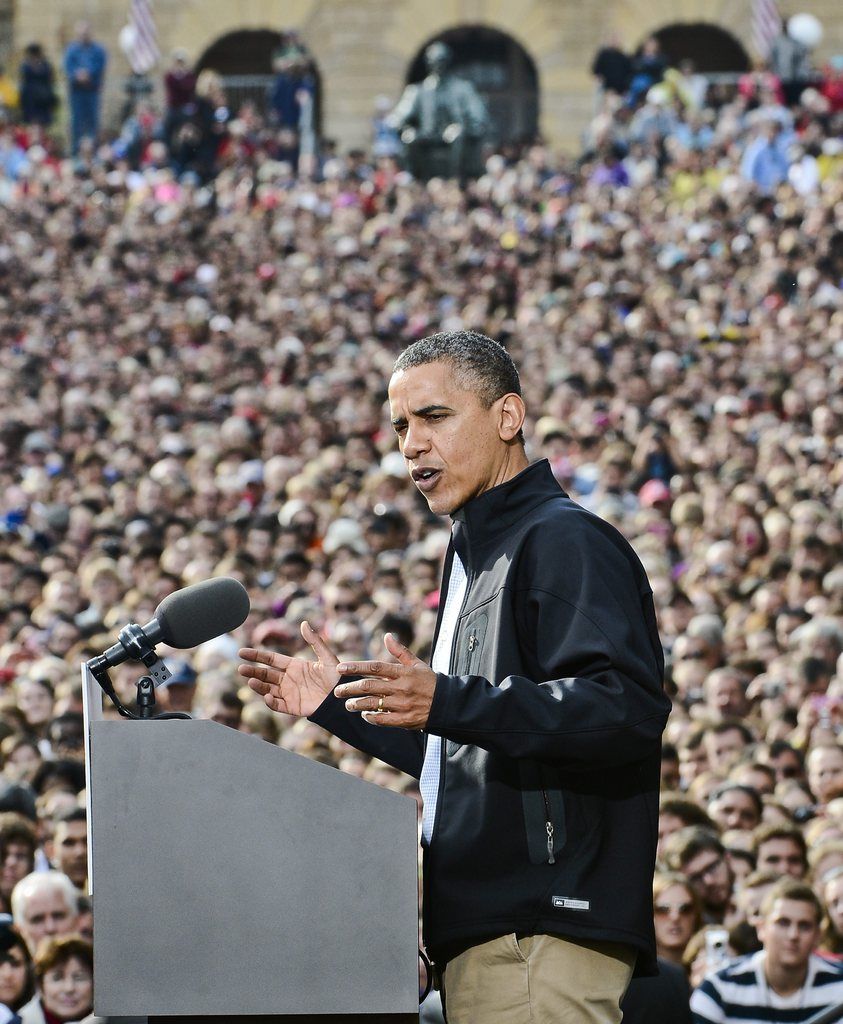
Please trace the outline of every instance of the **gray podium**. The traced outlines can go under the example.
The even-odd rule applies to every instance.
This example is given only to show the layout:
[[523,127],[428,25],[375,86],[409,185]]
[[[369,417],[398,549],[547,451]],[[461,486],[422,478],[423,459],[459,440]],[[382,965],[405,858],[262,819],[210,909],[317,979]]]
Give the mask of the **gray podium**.
[[210,721],[105,721],[96,713],[88,715],[89,798],[95,958],[95,1012],[99,1015],[204,1022],[216,1020],[365,1022],[369,1024],[418,1022],[416,802]]

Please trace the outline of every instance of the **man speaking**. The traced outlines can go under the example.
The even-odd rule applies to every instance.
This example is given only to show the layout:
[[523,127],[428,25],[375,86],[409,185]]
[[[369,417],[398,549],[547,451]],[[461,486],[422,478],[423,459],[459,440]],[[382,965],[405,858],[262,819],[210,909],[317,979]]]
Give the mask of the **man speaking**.
[[424,802],[424,931],[426,946],[440,973],[448,1024],[518,1024],[535,1021],[618,1024],[619,1002],[633,972],[653,973],[655,956],[651,905],[659,778],[660,740],[670,705],[662,690],[663,663],[650,587],[635,553],[616,530],[572,501],[558,486],[546,461],[528,464],[522,434],[525,412],[517,370],[502,346],[477,332],[435,334],[408,347],[397,360],[389,386],[390,415],[408,471],[433,513],[452,517],[453,530],[445,565],[433,658],[429,667],[388,634],[384,644],[397,662],[339,663],[327,644],[306,622],[300,627],[316,661],[245,648],[239,670],[274,711],[307,716],[349,743],[419,778]]

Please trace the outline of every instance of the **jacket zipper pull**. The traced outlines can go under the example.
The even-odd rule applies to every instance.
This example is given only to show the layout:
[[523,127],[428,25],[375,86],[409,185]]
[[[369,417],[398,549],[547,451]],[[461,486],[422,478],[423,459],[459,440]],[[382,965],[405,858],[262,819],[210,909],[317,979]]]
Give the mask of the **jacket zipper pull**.
[[556,863],[553,851],[554,835],[554,827],[551,821],[546,821],[548,859],[548,864],[552,865]]
[[470,653],[473,652],[477,644],[477,639],[476,635],[472,633],[468,639],[468,650]]

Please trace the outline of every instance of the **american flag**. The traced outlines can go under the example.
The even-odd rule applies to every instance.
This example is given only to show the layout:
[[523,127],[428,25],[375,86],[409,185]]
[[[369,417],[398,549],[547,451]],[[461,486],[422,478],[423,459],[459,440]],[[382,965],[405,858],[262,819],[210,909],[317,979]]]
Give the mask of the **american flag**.
[[752,39],[755,50],[759,57],[766,60],[769,56],[773,42],[782,31],[782,19],[775,0],[752,0]]
[[153,16],[151,0],[131,0],[129,18],[129,44],[126,49],[126,56],[133,71],[137,74],[147,74],[159,60],[160,53],[157,42],[157,34]]

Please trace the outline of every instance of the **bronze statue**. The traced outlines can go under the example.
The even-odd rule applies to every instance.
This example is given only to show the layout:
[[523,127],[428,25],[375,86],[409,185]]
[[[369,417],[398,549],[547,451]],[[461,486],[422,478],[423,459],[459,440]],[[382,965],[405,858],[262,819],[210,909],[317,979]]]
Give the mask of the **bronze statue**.
[[426,181],[433,177],[460,178],[476,177],[483,172],[481,145],[490,124],[484,102],[471,82],[448,71],[452,57],[451,49],[443,42],[434,42],[424,51],[428,73],[423,81],[406,87],[399,102],[390,115],[389,122],[399,132],[406,151],[408,168],[415,178]]

